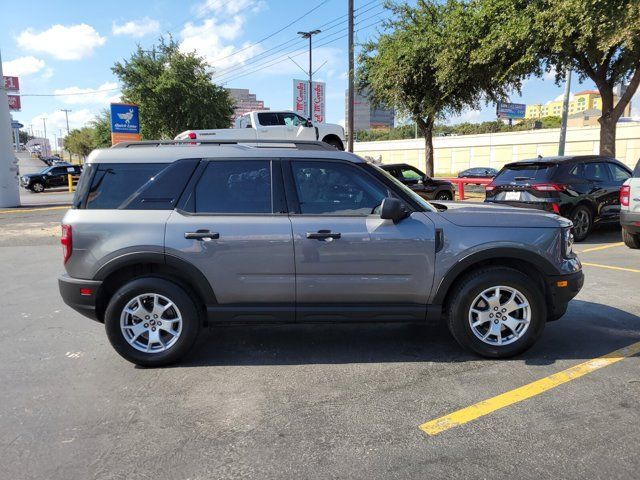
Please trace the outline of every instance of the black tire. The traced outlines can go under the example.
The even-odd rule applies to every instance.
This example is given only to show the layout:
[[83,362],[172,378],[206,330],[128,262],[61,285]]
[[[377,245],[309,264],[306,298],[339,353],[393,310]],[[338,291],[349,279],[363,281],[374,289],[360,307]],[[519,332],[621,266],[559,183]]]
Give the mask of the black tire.
[[327,138],[329,139],[325,139],[322,141],[332,146],[338,150],[343,151],[344,147],[342,143],[339,139],[333,138]]
[[632,249],[640,249],[640,234],[633,234],[629,232],[623,228],[622,231],[622,237],[624,242],[626,246]]
[[592,229],[593,223],[593,215],[591,209],[584,205],[578,205],[571,213],[571,219],[574,224],[573,233],[575,242],[580,242],[586,239]]
[[[505,267],[487,267],[474,272],[466,276],[456,284],[447,308],[447,322],[450,332],[459,344],[481,356],[489,358],[508,358],[525,352],[536,342],[543,332],[547,317],[547,310],[543,294],[532,278],[517,270]],[[514,341],[505,345],[489,344],[479,338],[474,333],[470,324],[470,312],[472,304],[481,293],[490,288],[497,286],[508,287],[516,290],[522,294],[529,305],[530,317],[528,328]],[[504,333],[510,332],[505,328]]]
[[453,196],[451,192],[447,191],[441,191],[436,194],[435,199],[436,200],[446,201],[450,201],[453,200]]
[[31,190],[35,193],[40,193],[44,191],[45,189],[45,187],[43,183],[39,182],[34,182],[30,187]]
[[[123,286],[113,295],[108,304],[105,314],[105,327],[108,338],[112,346],[123,358],[137,365],[148,367],[156,367],[168,365],[176,362],[190,350],[197,339],[202,322],[197,306],[186,292],[180,286],[162,278],[148,277],[143,277],[131,281]],[[147,353],[137,350],[126,340],[120,326],[120,318],[125,307],[139,295],[143,295],[148,293],[162,295],[174,303],[182,317],[182,329],[175,343],[164,351]]]

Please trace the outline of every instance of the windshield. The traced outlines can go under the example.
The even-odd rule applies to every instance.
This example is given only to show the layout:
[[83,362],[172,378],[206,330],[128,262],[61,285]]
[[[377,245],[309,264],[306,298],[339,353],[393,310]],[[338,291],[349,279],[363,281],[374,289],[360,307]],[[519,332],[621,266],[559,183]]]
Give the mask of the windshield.
[[372,164],[368,164],[382,174],[388,179],[397,187],[409,196],[417,203],[427,211],[435,212],[438,210],[423,198],[417,194],[410,188],[391,175],[390,173],[383,169],[378,166]]

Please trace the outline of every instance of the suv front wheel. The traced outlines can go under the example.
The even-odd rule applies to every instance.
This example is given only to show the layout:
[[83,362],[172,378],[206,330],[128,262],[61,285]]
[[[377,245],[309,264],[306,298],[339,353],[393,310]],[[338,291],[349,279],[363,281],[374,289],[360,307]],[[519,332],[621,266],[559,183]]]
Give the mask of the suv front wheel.
[[520,354],[530,348],[541,335],[546,322],[546,308],[543,295],[532,279],[518,270],[504,267],[489,267],[467,275],[456,287],[448,307],[448,326],[453,336],[459,344],[482,356],[492,358],[505,358]]
[[125,359],[138,365],[149,367],[158,367],[176,362],[191,349],[198,335],[201,322],[197,307],[186,292],[178,285],[161,278],[145,277],[130,281],[118,290],[110,300],[105,313],[105,329],[110,342],[116,351]]

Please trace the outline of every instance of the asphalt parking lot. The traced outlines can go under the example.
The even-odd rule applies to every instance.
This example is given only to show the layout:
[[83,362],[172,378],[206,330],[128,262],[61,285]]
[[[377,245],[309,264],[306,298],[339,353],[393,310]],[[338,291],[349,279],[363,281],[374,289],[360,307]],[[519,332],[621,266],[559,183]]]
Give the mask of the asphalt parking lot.
[[[208,333],[187,360],[170,369],[140,369],[124,361],[110,348],[102,327],[67,308],[58,295],[56,277],[63,267],[57,229],[65,210],[52,206],[0,212],[0,305],[2,328],[0,345],[0,479],[353,478],[636,478],[640,463],[640,358],[636,354],[640,340],[640,254],[621,245],[619,230],[600,231],[576,247],[585,266],[586,285],[562,320],[548,325],[540,342],[525,355],[508,361],[489,361],[472,356],[456,345],[445,329],[408,325],[344,325],[220,328]],[[445,427],[431,435],[419,427],[432,421]],[[438,419],[463,409],[454,422],[437,423]],[[630,346],[629,350],[580,366],[593,359]],[[519,387],[545,379],[527,390],[525,397]]]

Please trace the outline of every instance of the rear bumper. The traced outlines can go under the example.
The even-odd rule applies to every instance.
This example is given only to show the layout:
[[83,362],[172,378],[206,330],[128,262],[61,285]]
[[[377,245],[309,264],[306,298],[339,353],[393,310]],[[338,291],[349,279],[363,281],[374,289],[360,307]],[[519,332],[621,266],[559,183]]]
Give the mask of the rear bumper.
[[545,280],[547,284],[547,291],[549,292],[548,301],[549,317],[559,317],[565,313],[569,302],[577,295],[583,286],[584,282],[584,275],[582,270],[571,274],[547,276]]
[[629,232],[633,234],[640,234],[640,213],[621,210],[620,215],[620,221],[622,228]]
[[[58,277],[59,290],[62,298],[65,303],[72,308],[83,315],[93,320],[100,321],[96,312],[96,300],[98,291],[101,286],[102,282],[89,280],[76,279],[64,274]],[[86,289],[82,294],[81,289]],[[91,291],[90,295],[87,290]]]

